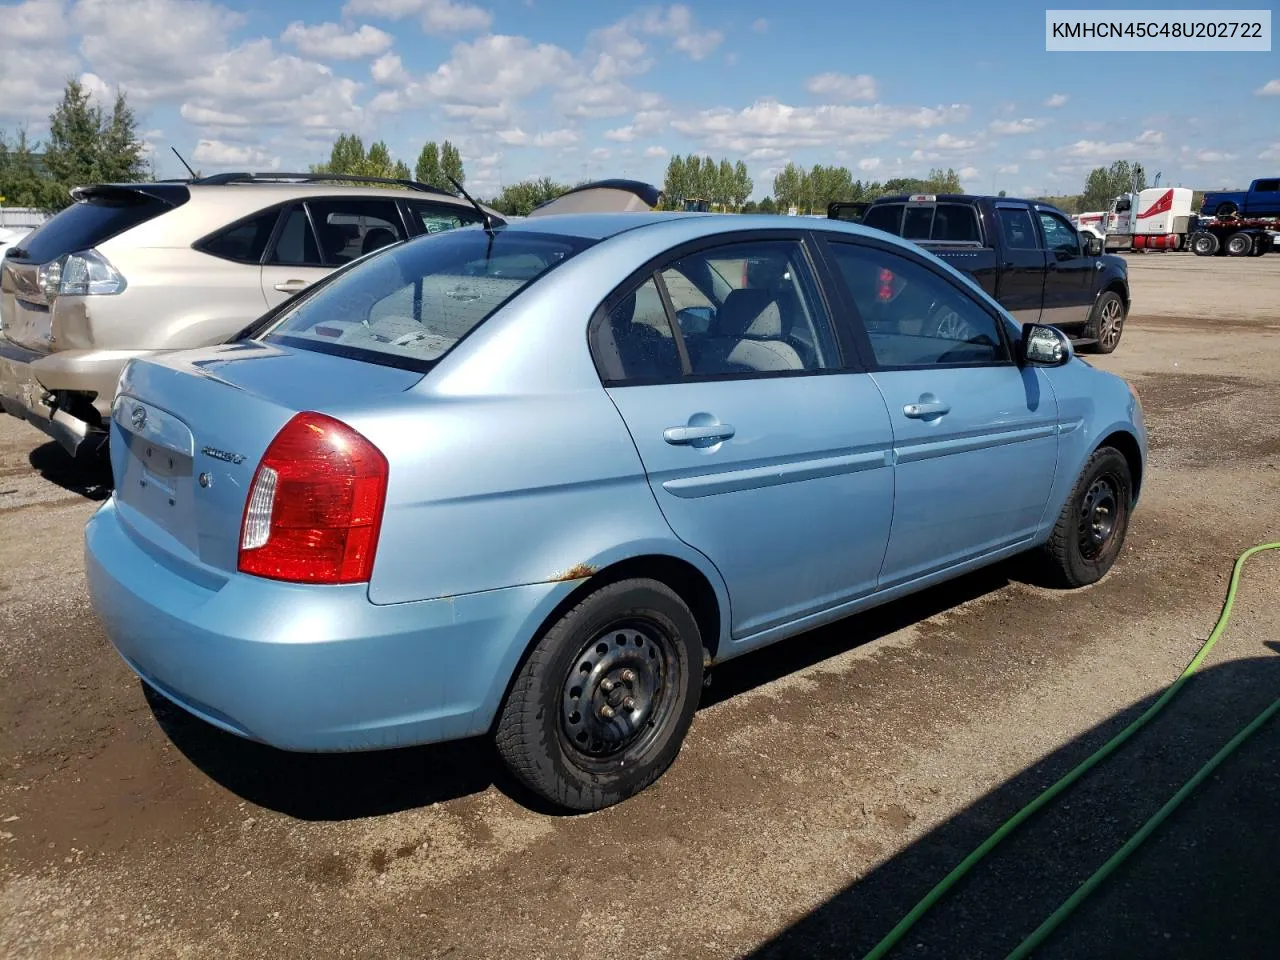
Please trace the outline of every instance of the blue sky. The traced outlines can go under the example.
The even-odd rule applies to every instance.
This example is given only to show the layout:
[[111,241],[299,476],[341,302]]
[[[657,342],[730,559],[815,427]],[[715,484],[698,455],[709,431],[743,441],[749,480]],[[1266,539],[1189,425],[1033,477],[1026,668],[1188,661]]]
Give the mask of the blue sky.
[[229,169],[300,169],[326,158],[331,140],[342,130],[381,140],[412,166],[423,141],[450,139],[463,151],[469,187],[488,197],[503,183],[543,174],[562,180],[623,175],[660,182],[669,154],[698,152],[747,162],[760,198],[782,164],[842,164],[868,180],[924,174],[932,166],[955,167],[968,190],[1029,194],[1079,192],[1088,169],[1119,159],[1137,159],[1166,182],[1213,189],[1280,172],[1280,53],[1046,53],[1043,6],[1019,2],[778,3],[755,0],[638,6],[561,0],[280,0],[253,5],[237,0],[28,0],[0,4],[0,128],[24,124],[38,137],[67,77],[80,77],[103,97],[122,87],[136,107],[162,176],[182,173],[168,148],[173,145],[205,172]]

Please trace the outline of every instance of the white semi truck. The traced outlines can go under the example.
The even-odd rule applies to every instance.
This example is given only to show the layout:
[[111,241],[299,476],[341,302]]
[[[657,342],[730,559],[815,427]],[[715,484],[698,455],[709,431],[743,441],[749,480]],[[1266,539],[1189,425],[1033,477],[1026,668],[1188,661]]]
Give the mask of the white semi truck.
[[1158,187],[1121,195],[1112,200],[1107,211],[1081,213],[1073,218],[1079,230],[1103,239],[1106,251],[1131,250],[1181,250],[1187,248],[1189,235],[1194,231],[1196,220],[1192,207],[1193,192],[1190,188],[1174,187]]

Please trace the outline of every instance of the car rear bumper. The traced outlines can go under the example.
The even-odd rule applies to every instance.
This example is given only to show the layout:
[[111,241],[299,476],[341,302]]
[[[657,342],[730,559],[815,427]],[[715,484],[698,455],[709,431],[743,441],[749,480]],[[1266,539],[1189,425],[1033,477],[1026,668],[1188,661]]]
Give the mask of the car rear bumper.
[[[0,336],[0,406],[5,412],[29,422],[57,441],[68,453],[75,455],[87,440],[101,440],[105,434],[102,424],[109,420],[116,384],[128,360],[154,352],[109,350],[65,351],[47,354],[29,350]],[[81,399],[77,404],[59,403],[50,399],[54,394]]]
[[283,749],[320,752],[370,750],[462,738],[487,732],[530,637],[573,585],[554,583],[515,587],[459,597],[381,606],[368,602],[367,586],[315,586],[287,584],[193,567],[148,545],[112,498],[91,517],[85,532],[86,571],[93,604],[114,646],[134,672],[164,697],[221,729]]

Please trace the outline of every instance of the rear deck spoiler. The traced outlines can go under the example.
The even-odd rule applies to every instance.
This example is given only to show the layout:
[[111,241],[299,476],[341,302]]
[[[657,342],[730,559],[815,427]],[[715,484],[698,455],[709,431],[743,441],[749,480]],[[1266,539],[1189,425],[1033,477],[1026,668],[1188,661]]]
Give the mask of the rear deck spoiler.
[[185,184],[165,182],[148,182],[146,183],[114,183],[82,185],[72,188],[70,192],[72,199],[78,202],[86,202],[97,200],[122,204],[141,203],[151,200],[159,201],[171,207],[178,207],[190,199],[190,193]]

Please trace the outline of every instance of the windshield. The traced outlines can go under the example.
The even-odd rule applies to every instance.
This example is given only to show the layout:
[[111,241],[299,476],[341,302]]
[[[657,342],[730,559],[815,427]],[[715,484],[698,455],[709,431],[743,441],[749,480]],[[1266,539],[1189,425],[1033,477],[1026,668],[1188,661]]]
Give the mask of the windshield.
[[380,252],[284,313],[261,334],[261,340],[347,356],[357,359],[425,371],[468,333],[535,280],[592,244],[589,240],[538,233],[498,230],[492,236],[479,228],[463,228],[414,241]]

